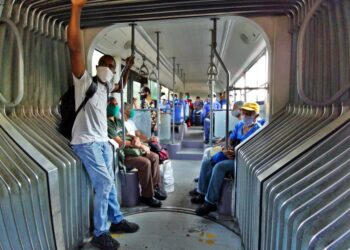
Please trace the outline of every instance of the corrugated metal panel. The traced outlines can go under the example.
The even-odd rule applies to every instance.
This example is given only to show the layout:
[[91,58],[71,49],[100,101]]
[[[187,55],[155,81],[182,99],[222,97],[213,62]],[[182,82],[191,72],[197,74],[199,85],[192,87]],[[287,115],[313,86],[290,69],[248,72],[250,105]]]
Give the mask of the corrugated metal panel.
[[[87,2],[82,18],[82,24],[84,27],[105,26],[119,22],[127,22],[145,20],[156,20],[168,18],[176,18],[217,15],[229,14],[246,15],[288,15],[295,18],[294,25],[299,24],[305,13],[305,9],[308,8],[311,1],[305,0],[288,0],[284,1],[276,0],[262,0],[258,1],[254,0],[245,1],[239,0],[193,0],[189,1],[179,0],[175,1],[165,0],[159,0],[155,1],[149,0],[131,1],[91,0]],[[66,23],[69,18],[70,1],[66,0],[53,0],[49,1],[35,0],[27,0],[25,1],[18,1],[18,4],[23,3],[25,7],[29,6],[33,10],[35,9],[48,17],[52,17],[52,20],[57,19]]]
[[[312,203],[315,196],[332,185],[345,182],[340,180],[350,172],[348,159],[349,141],[349,128],[345,129],[340,128],[349,120],[349,112],[337,118],[341,113],[336,109],[320,109],[308,107],[294,107],[290,106],[271,123],[253,138],[238,148],[236,186],[237,184],[236,213],[240,226],[244,243],[247,249],[305,249],[309,241],[314,242],[317,231],[322,229],[321,224],[313,224],[313,219],[305,225],[299,220],[291,222],[298,211],[304,214],[317,216],[317,206],[312,208],[312,204],[328,206],[332,203],[332,196],[323,197],[323,202]],[[314,174],[307,177],[307,172],[297,175],[297,169],[292,167],[297,165],[291,163],[292,159],[300,163],[299,168],[311,164],[320,174]],[[329,219],[341,214],[334,212],[326,213]],[[343,213],[349,208],[348,204],[341,202]],[[314,157],[319,157],[317,164],[313,166],[312,152]],[[310,151],[306,151],[322,142],[320,147]],[[346,232],[342,228],[338,228],[341,234]],[[298,231],[301,227],[305,232]],[[291,176],[297,176],[293,180]],[[298,207],[304,205],[304,209]],[[290,246],[291,242],[296,245]],[[325,237],[329,239],[329,234]],[[306,203],[310,200],[310,204]]]

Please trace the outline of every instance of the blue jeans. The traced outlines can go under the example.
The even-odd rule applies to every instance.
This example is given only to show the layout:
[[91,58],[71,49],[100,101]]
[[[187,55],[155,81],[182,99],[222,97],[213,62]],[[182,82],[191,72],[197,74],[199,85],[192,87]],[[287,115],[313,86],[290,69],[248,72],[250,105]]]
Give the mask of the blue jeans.
[[233,160],[225,160],[218,163],[213,166],[210,159],[204,159],[202,162],[199,179],[197,191],[205,196],[205,201],[213,204],[217,204],[219,200],[221,187],[223,183],[224,179],[226,173],[234,171],[235,161]]
[[210,120],[209,118],[205,118],[204,121],[204,130],[205,140],[208,141],[209,141],[210,131]]
[[94,235],[98,237],[102,234],[109,231],[109,226],[108,219],[113,223],[118,223],[124,220],[120,210],[120,206],[117,199],[117,194],[115,184],[115,179],[113,169],[113,154],[112,149],[108,142],[93,142],[84,144],[72,145],[73,150],[82,161],[85,168],[88,173],[95,192],[94,201]]

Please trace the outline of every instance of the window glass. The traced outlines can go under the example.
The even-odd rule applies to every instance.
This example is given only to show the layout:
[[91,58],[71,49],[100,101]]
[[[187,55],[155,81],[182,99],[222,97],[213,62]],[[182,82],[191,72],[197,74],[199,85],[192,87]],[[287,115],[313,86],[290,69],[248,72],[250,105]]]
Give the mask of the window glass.
[[139,100],[140,96],[139,91],[140,93],[141,87],[141,83],[137,82],[138,81],[133,81],[133,96],[131,97],[136,98]]
[[165,95],[168,100],[169,90],[167,87],[163,86],[162,85],[161,92],[165,94]]
[[148,80],[148,87],[150,88],[152,99],[158,100],[158,86],[157,82],[151,81],[153,80]]
[[96,70],[96,66],[98,65],[99,58],[100,59],[104,54],[97,50],[94,50],[92,57],[92,74],[94,77],[97,73]]
[[[239,88],[250,87],[265,87],[267,83],[268,77],[268,61],[266,51],[236,82],[234,86]],[[267,89],[258,89],[256,90],[240,90],[232,91],[231,94],[233,97],[234,101],[255,102],[265,102],[267,99]]]

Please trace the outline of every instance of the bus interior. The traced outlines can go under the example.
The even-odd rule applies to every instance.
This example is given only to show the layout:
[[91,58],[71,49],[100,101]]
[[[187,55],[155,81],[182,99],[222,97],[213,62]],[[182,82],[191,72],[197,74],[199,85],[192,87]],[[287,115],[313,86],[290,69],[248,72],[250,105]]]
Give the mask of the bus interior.
[[[140,189],[137,169],[121,167],[120,147],[111,139],[116,187],[121,210],[126,218],[139,224],[140,230],[133,234],[112,234],[123,250],[234,249],[350,249],[350,239],[350,0],[204,0],[133,0],[88,0],[82,11],[81,32],[84,58],[88,73],[94,77],[100,57],[112,54],[117,66],[113,80],[119,81],[124,72],[126,58],[134,55],[134,65],[121,93],[112,93],[121,110],[120,114],[123,119],[125,105],[131,104],[135,112],[133,120],[137,128],[148,138],[156,135],[169,156],[160,167],[162,187],[168,195],[161,208],[152,208],[140,202]],[[93,227],[94,192],[88,175],[81,161],[70,146],[70,141],[58,132],[61,116],[59,108],[61,97],[73,83],[67,33],[71,4],[70,0],[0,0],[0,250],[39,249],[97,249],[90,244]],[[196,188],[205,154],[214,149],[217,141],[222,137],[227,148],[230,135],[238,122],[234,116],[234,103],[258,103],[261,128],[245,140],[234,147],[234,172],[225,176],[216,211],[200,217],[196,214],[197,204],[193,204],[188,192]],[[141,103],[143,87],[148,88],[156,107],[143,108]],[[197,99],[210,106],[207,116],[203,117],[204,107],[197,110],[192,106]],[[214,102],[220,102],[220,108],[214,109]]]

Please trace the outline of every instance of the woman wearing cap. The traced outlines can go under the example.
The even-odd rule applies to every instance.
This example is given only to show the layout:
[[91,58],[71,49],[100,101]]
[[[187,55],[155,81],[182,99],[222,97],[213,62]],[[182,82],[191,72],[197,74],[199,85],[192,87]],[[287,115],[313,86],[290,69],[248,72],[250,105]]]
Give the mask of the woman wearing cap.
[[234,172],[234,147],[254,134],[262,126],[257,120],[260,109],[258,103],[246,103],[241,107],[242,119],[235,127],[230,136],[230,148],[216,154],[212,158],[202,162],[202,164],[197,189],[197,193],[193,192],[191,194],[196,196],[191,199],[192,203],[203,204],[195,211],[199,215],[204,216],[217,209],[217,204],[220,197],[220,190],[226,173]]
[[152,121],[151,124],[152,133],[153,133],[158,130],[157,129],[156,127],[157,121],[157,113],[155,110],[157,107],[157,101],[152,98],[150,89],[149,88],[145,86],[144,88],[143,86],[140,92],[141,105],[141,109],[152,109],[151,114]]

